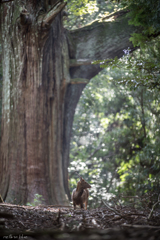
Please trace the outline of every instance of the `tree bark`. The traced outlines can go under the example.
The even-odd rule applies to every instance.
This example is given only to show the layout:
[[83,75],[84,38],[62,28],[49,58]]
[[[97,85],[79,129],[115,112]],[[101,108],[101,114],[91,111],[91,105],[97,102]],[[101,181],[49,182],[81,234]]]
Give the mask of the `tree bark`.
[[[68,77],[67,69],[64,63],[68,61],[66,42],[60,14],[56,17],[54,11],[49,15],[35,17],[38,10],[37,6],[34,6],[34,2],[30,1],[30,4],[26,5],[26,9],[16,9],[16,3],[10,3],[3,6],[3,24],[2,28],[3,48],[3,75],[4,79],[3,86],[3,110],[1,144],[1,190],[3,198],[8,202],[19,203],[33,202],[35,192],[42,195],[46,204],[66,204],[68,203],[64,188],[62,160],[64,106],[64,102]],[[51,20],[53,14],[54,18]],[[60,2],[59,6],[62,6]]]
[[128,39],[133,29],[127,22],[125,15],[121,16],[115,20],[106,22],[96,22],[84,28],[70,32],[63,29],[61,12],[65,5],[62,1],[53,1],[52,6],[48,5],[48,1],[26,1],[25,7],[15,0],[16,1],[1,5],[1,10],[3,57],[3,94],[1,134],[0,179],[0,192],[4,200],[11,203],[24,204],[27,202],[32,202],[36,193],[42,195],[46,204],[67,204],[70,195],[68,187],[68,176],[69,154],[70,139],[75,109],[78,101],[84,88],[91,78],[97,74],[101,69],[98,65],[92,65],[90,61],[106,58],[121,57],[125,48],[132,46]]

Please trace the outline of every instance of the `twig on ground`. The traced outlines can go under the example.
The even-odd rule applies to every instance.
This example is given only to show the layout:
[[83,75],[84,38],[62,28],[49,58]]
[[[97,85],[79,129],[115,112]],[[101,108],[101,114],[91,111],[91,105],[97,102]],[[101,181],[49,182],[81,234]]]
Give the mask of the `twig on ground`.
[[160,229],[160,226],[156,226],[146,225],[137,225],[127,224],[123,224],[120,226],[127,227],[140,228],[148,228],[146,229],[151,228]]
[[156,205],[160,203],[160,195],[159,193],[158,200],[154,205],[153,205],[150,213],[147,219],[150,220],[153,214],[154,208],[155,210]]
[[0,194],[0,203],[4,203],[2,196]]
[[124,218],[124,216],[123,216],[117,211],[109,206],[108,205],[103,199],[102,201],[107,208],[115,213],[120,216]]

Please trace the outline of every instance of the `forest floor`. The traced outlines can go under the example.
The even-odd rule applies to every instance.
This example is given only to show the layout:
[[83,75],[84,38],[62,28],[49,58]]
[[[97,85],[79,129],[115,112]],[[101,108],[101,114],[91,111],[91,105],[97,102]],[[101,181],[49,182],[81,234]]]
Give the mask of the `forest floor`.
[[135,208],[127,207],[112,208],[108,206],[105,206],[101,208],[84,210],[79,209],[73,210],[73,207],[48,206],[40,205],[35,207],[14,205],[10,204],[2,203],[0,205],[0,239],[25,239],[29,240],[36,239],[44,239],[48,240],[53,239],[62,240],[60,239],[71,240],[87,239],[96,240],[102,239],[111,240],[160,240],[160,212],[156,211],[142,210],[136,210]]

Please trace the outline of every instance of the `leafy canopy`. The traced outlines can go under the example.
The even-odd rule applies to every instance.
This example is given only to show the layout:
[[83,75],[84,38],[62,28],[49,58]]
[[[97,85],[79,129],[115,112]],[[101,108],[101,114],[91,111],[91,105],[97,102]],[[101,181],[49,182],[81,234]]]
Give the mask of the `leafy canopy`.
[[100,0],[102,1],[94,0],[84,0],[80,1],[80,0],[75,1],[71,0],[68,0],[67,3],[67,10],[68,16],[66,20],[65,21],[65,27],[69,29],[73,29],[80,28],[91,22],[101,18],[104,17],[112,12],[117,10],[119,8],[117,4],[115,4],[115,1],[110,1]]
[[[95,63],[106,69],[93,79],[86,88],[77,108],[74,122],[70,156],[71,164],[69,169],[70,175],[70,185],[72,190],[76,183],[74,172],[77,171],[87,180],[91,183],[91,201],[92,206],[100,205],[102,199],[106,199],[113,194],[119,196],[119,194],[129,196],[142,196],[146,194],[156,195],[159,193],[160,155],[159,144],[160,146],[160,120],[159,116],[160,110],[160,100],[159,96],[160,82],[160,76],[159,72],[160,64],[159,52],[160,48],[160,41],[159,37],[152,39],[159,34],[159,17],[160,5],[159,1],[142,1],[134,0],[128,1],[123,0],[117,1],[119,8],[124,8],[129,10],[128,15],[130,19],[129,24],[134,24],[140,30],[132,35],[131,40],[135,46],[142,47],[133,53],[128,49],[124,49],[124,57],[120,59],[116,58],[97,61]],[[127,197],[123,200],[127,202]]]
[[130,17],[129,24],[132,24],[136,26],[139,26],[139,32],[137,33],[133,33],[131,39],[134,45],[135,46],[140,45],[144,43],[144,41],[148,41],[151,37],[159,34],[160,32],[160,20],[159,22],[160,16],[160,4],[159,0],[119,0],[116,2],[121,3],[121,5],[129,10],[128,16]]
[[90,204],[95,207],[100,205],[101,201],[109,198],[110,196],[122,194],[126,196],[131,196],[157,193],[159,188],[160,160],[160,152],[159,148],[160,140],[160,131],[159,127],[160,121],[159,115],[160,111],[160,104],[159,91],[155,90],[149,91],[143,87],[139,87],[136,91],[132,90],[126,85],[117,84],[117,79],[121,78],[126,73],[122,67],[121,70],[108,68],[100,73],[86,87],[78,105],[76,111],[73,128],[70,157],[71,162],[69,170],[70,176],[70,185],[71,189],[75,188],[77,182],[75,172],[77,171],[93,186],[90,190],[91,194],[90,200]]

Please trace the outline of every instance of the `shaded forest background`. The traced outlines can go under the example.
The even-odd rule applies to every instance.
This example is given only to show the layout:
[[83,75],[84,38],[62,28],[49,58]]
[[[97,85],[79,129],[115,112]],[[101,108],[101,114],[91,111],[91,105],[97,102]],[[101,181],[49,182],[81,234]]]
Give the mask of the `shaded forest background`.
[[[159,70],[160,64],[160,40],[158,36],[160,27],[158,20],[160,13],[160,6],[159,1],[106,1],[97,1],[99,4],[95,6],[98,8],[97,13],[85,14],[85,8],[79,12],[77,10],[77,16],[81,15],[81,18],[70,15],[68,23],[70,29],[83,26],[87,22],[99,17],[106,17],[106,12],[110,14],[115,11],[128,8],[130,19],[130,23],[139,26],[139,32],[132,35],[130,40],[139,48],[131,54],[130,49],[124,49],[124,55],[122,59],[118,60],[117,58],[108,60],[97,61],[104,70],[99,73],[94,79],[92,79],[85,89],[77,107],[74,121],[70,153],[70,188],[73,189],[76,185],[78,178],[75,173],[77,170],[92,186],[89,205],[93,207],[99,207],[103,200],[109,200],[113,205],[116,197],[118,204],[135,204],[136,207],[140,207],[142,202],[151,207],[158,198],[160,186],[160,94],[160,74]],[[90,18],[85,18],[87,14]]]
[[[160,57],[159,53],[160,47],[160,41],[159,37],[160,27],[159,21],[160,13],[160,4],[158,0],[156,1],[149,0],[145,1],[91,1],[85,0],[83,1],[69,1],[66,9],[67,15],[64,19],[65,27],[69,29],[73,29],[80,28],[96,19],[104,18],[118,10],[127,9],[131,24],[139,27],[139,33],[133,34],[131,38],[134,45],[138,48],[135,52],[131,53],[129,49],[124,49],[124,57],[119,60],[117,58],[108,60],[102,60],[98,62],[104,69],[87,85],[84,91],[76,110],[74,121],[70,151],[69,181],[71,190],[75,188],[77,180],[76,171],[88,181],[92,186],[89,203],[90,207],[95,207],[100,206],[102,200],[110,199],[121,196],[121,203],[129,203],[134,200],[138,207],[142,202],[138,200],[146,196],[146,203],[151,206],[157,201],[160,187],[160,100],[159,92],[160,90]],[[0,117],[1,119],[2,81],[2,64],[0,60]]]

